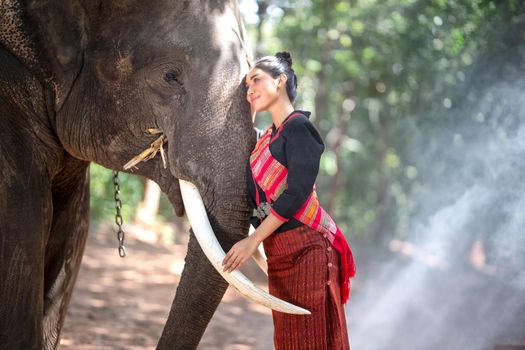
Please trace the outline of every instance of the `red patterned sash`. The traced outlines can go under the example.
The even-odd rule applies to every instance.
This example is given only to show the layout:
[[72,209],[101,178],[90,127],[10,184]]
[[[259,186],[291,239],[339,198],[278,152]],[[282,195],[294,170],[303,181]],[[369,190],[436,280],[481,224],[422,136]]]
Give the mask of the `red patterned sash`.
[[[350,288],[349,279],[355,275],[355,266],[351,250],[344,236],[333,220],[329,215],[320,205],[314,184],[312,192],[308,198],[298,211],[294,214],[294,218],[322,234],[340,254],[341,262],[341,290],[342,302],[345,303],[349,297]],[[270,151],[270,145],[272,141],[278,137],[284,126],[288,121],[295,117],[302,115],[301,113],[294,113],[283,122],[278,129],[276,134],[273,138],[271,125],[259,139],[250,157],[250,164],[254,180],[264,192],[267,198],[272,204],[282,193],[287,187],[287,181],[288,169],[274,158]],[[257,190],[256,193],[256,202],[259,207],[260,202]]]

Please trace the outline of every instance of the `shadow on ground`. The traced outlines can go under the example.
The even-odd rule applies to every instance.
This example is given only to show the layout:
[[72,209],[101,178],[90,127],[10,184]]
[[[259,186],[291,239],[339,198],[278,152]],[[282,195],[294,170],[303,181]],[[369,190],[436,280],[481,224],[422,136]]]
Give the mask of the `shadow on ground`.
[[[126,239],[127,255],[124,259],[118,257],[115,233],[112,227],[97,227],[90,233],[78,278],[62,334],[61,349],[65,350],[140,349],[154,349],[159,338],[169,311],[184,264],[184,257],[186,253],[186,243],[183,237],[181,244],[172,245],[152,244],[143,242],[133,238],[129,233]],[[272,335],[273,329],[270,310],[248,301],[232,288],[229,288],[204,335],[198,349],[228,349],[232,350],[251,349],[267,350],[272,348]],[[242,271],[263,289],[267,289],[264,275],[253,262]]]

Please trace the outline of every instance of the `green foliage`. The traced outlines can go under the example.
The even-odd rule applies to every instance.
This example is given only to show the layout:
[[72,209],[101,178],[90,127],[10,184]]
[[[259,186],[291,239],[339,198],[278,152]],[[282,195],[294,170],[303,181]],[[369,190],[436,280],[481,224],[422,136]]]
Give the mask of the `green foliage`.
[[[524,75],[525,3],[520,0],[495,1],[485,0],[351,0],[259,1],[269,7],[259,18],[264,23],[246,23],[253,47],[265,51],[257,54],[271,54],[281,50],[291,50],[299,83],[298,107],[314,111],[312,118],[325,140],[327,148],[322,161],[318,181],[319,197],[346,233],[351,232],[353,239],[369,244],[384,243],[394,237],[402,238],[408,235],[410,218],[439,206],[446,198],[429,199],[430,193],[444,184],[457,183],[467,184],[484,172],[476,163],[466,166],[463,156],[482,133],[493,140],[507,137],[520,122],[520,112],[509,112],[509,105],[520,98],[521,94],[500,94],[491,87]],[[112,172],[97,165],[91,165],[91,206],[93,220],[114,220]],[[143,194],[143,180],[136,176],[121,174],[121,193],[125,221],[131,219]],[[161,216],[169,217],[174,214],[164,196],[160,210]],[[272,121],[268,115],[261,115],[257,126],[264,127]],[[505,198],[512,199],[513,191],[508,191]]]
[[[90,192],[91,220],[95,222],[108,220],[114,222],[115,212],[114,190],[113,179],[113,174],[112,170],[107,169],[99,165],[92,163],[90,166]],[[134,220],[136,210],[138,205],[142,199],[144,190],[143,180],[141,177],[124,173],[119,173],[120,185],[120,196],[122,203],[122,214],[125,223]]]
[[[328,146],[322,162],[317,186],[322,203],[332,203],[331,212],[342,226],[348,226],[356,239],[368,242],[385,242],[394,237],[407,236],[409,218],[420,210],[416,199],[429,193],[452,170],[461,169],[459,157],[444,157],[451,144],[459,152],[471,146],[464,130],[499,130],[507,103],[493,100],[486,88],[513,75],[522,76],[523,57],[518,53],[525,47],[524,24],[525,5],[523,1],[445,0],[345,0],[275,1],[268,8],[263,26],[265,30],[259,39],[265,43],[268,55],[283,50],[291,51],[299,85],[298,107],[314,110],[314,119]],[[467,179],[477,173],[474,164],[458,176]],[[491,103],[499,105],[501,110],[484,108],[479,107]],[[426,150],[433,158],[431,163],[420,152]],[[454,130],[447,140],[445,130]],[[436,148],[430,145],[434,137],[437,141]],[[507,123],[516,126],[516,117]],[[254,31],[259,22],[247,28]]]

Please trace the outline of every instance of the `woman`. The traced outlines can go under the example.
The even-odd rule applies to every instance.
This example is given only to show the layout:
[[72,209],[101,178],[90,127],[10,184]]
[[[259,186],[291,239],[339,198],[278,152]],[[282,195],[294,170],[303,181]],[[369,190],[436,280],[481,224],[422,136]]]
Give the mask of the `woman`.
[[317,131],[309,119],[309,112],[295,110],[293,105],[296,95],[297,84],[290,54],[285,51],[256,60],[246,78],[247,98],[253,111],[267,111],[271,114],[273,123],[260,137],[251,155],[248,170],[248,187],[254,211],[252,223],[256,229],[252,235],[236,243],[223,260],[224,271],[230,272],[242,266],[262,241],[268,260],[269,290],[271,294],[311,311],[311,315],[295,315],[273,312],[275,349],[350,349],[343,306],[349,296],[349,279],[356,273],[351,251],[343,235],[328,214],[320,207],[314,186],[324,145]]

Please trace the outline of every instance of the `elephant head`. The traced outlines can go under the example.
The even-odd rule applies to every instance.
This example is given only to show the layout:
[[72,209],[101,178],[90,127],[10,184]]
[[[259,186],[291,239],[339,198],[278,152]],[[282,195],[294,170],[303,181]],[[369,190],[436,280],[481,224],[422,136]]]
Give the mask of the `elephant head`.
[[[127,162],[148,147],[160,135],[149,133],[150,129],[160,130],[164,135],[167,165],[158,157],[136,165],[130,171],[154,180],[167,195],[179,216],[194,209],[182,200],[179,179],[193,183],[202,196],[203,208],[222,247],[227,249],[247,233],[249,212],[246,197],[246,164],[255,139],[242,80],[248,69],[247,59],[251,52],[235,1],[160,1],[148,2],[136,0],[94,1],[83,0],[18,2],[14,0],[2,2],[0,40],[10,64],[19,68],[31,88],[23,89],[27,102],[38,106],[35,120],[27,121],[39,141],[57,154],[56,161],[42,161],[43,173],[49,176],[52,201],[44,203],[54,214],[51,233],[44,233],[49,240],[63,242],[52,235],[65,235],[55,220],[65,205],[60,206],[59,184],[65,183],[70,172],[78,178],[78,186],[83,185],[85,169],[89,162],[96,162],[109,168],[122,171]],[[188,349],[196,347],[228,285],[207,260],[194,236],[191,234],[184,271],[158,348]],[[53,282],[44,281],[46,298],[57,288]],[[82,239],[72,249],[82,249]],[[7,109],[0,112],[14,115]],[[32,119],[32,113],[22,113]],[[232,283],[240,279],[233,275]],[[65,291],[73,286],[68,282]]]
[[241,79],[247,68],[243,27],[234,2],[176,1],[159,1],[152,4],[139,1],[123,1],[101,2],[82,1],[61,5],[61,14],[49,13],[46,2],[36,2],[31,10],[39,20],[40,30],[52,39],[43,49],[48,65],[44,74],[48,73],[53,86],[56,111],[54,123],[58,138],[68,153],[79,159],[96,162],[112,169],[122,170],[125,163],[149,146],[159,136],[148,133],[151,128],[161,129],[167,140],[166,151],[169,168],[165,169],[159,158],[138,165],[131,171],[156,181],[171,200],[179,217],[184,211],[176,179],[184,179],[195,183],[203,195],[206,207],[214,224],[228,232],[228,236],[240,235],[245,231],[247,210],[244,195],[244,162],[247,158],[253,139],[246,106],[242,99]]

